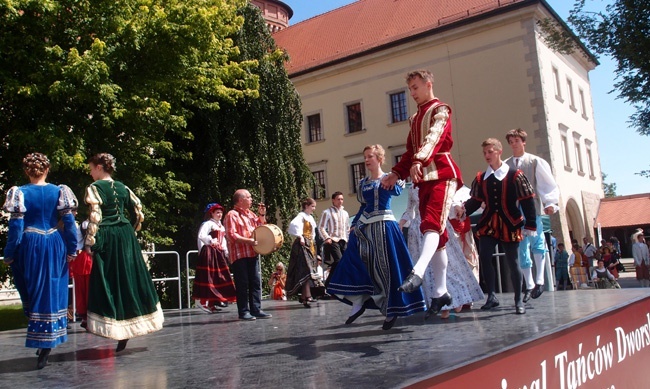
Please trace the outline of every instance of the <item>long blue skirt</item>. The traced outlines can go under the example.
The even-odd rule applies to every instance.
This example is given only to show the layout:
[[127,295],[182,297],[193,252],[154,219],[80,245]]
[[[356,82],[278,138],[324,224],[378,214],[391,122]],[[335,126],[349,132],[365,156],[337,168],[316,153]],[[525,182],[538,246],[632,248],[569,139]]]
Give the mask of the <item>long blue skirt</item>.
[[15,285],[19,292],[25,313],[28,318],[28,325],[26,341],[26,347],[37,348],[53,348],[67,340],[67,315],[69,274],[65,248],[63,240],[59,232],[55,230],[48,233],[25,232],[19,245],[16,257],[11,265]]
[[339,264],[330,278],[327,292],[343,302],[349,304],[353,302],[365,301],[366,308],[379,309],[382,314],[389,317],[396,316],[408,316],[427,309],[420,289],[412,293],[401,293],[397,289],[412,270],[413,264],[403,235],[396,221],[383,221],[367,224],[360,224],[351,233],[348,245]]

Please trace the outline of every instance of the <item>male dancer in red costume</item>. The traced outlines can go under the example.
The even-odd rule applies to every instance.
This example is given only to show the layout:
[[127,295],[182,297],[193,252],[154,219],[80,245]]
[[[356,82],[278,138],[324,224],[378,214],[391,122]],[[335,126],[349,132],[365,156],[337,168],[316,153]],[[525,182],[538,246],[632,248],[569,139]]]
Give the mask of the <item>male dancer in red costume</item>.
[[419,207],[421,218],[420,229],[424,236],[422,252],[412,272],[398,289],[409,294],[421,285],[425,269],[433,258],[433,271],[436,287],[427,315],[437,314],[443,306],[451,304],[451,297],[447,291],[446,283],[447,255],[444,249],[448,238],[445,226],[454,194],[462,184],[462,178],[460,170],[452,158],[450,151],[453,144],[450,107],[436,98],[433,92],[433,76],[428,70],[416,70],[407,75],[406,80],[411,96],[418,105],[418,111],[409,119],[410,130],[407,140],[407,149],[400,160],[382,180],[382,186],[388,189],[392,188],[398,179],[405,179],[410,176],[413,182],[419,189]]

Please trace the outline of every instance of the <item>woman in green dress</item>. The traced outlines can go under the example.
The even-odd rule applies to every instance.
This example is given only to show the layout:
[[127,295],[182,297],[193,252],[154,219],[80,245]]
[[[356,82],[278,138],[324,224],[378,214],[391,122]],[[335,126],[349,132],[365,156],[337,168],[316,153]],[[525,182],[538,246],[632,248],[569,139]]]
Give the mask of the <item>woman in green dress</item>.
[[88,307],[87,330],[94,334],[119,341],[116,352],[125,349],[128,339],[162,329],[164,319],[159,300],[135,234],[140,228],[144,218],[140,201],[128,187],[111,177],[115,169],[115,157],[106,153],[101,153],[89,158],[90,174],[95,181],[86,190],[85,201],[90,207],[88,228],[85,243],[85,250],[93,253],[93,266],[90,278]]

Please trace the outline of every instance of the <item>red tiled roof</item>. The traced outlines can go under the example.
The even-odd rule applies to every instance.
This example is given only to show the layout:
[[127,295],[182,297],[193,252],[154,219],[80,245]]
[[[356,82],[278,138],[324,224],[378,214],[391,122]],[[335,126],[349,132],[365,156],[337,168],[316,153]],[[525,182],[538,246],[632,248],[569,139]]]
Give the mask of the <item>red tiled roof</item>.
[[650,193],[606,198],[601,200],[600,206],[596,222],[601,224],[602,228],[640,225],[646,225],[650,224]]
[[455,22],[518,3],[529,2],[526,0],[359,0],[353,3],[309,19],[273,34],[277,45],[288,52],[290,59],[286,69],[291,75],[338,60],[368,51],[416,35],[441,28]]

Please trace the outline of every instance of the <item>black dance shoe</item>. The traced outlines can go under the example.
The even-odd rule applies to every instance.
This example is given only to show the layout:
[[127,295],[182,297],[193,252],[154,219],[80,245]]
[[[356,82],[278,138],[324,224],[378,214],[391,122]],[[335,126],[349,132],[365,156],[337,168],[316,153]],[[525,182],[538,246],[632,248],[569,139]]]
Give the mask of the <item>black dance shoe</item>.
[[393,316],[390,320],[385,320],[382,325],[382,330],[390,330],[394,325],[397,319],[397,316]]
[[420,287],[422,283],[422,278],[414,273],[414,271],[412,271],[403,282],[402,284],[398,289],[398,291],[406,293],[412,293]]
[[525,308],[522,303],[522,305],[516,305],[516,314],[525,314],[526,310]]
[[348,317],[348,318],[345,323],[347,325],[351,324],[359,317],[364,313],[366,309],[365,305],[361,307],[361,309],[354,314]]
[[119,340],[118,343],[116,350],[116,352],[119,352],[125,349],[128,341],[128,339],[122,339],[124,340]]
[[430,306],[425,315],[425,320],[429,318],[432,315],[436,316],[445,305],[451,305],[452,301],[452,298],[449,293],[445,293],[445,294],[437,298],[432,298]]
[[542,294],[544,285],[536,284],[534,288],[531,293],[531,297],[534,299],[535,299],[539,298]]
[[488,310],[499,306],[500,305],[499,301],[494,294],[490,294],[486,302],[481,308],[483,310]]
[[309,300],[305,299],[307,300],[303,300],[303,302],[302,302],[304,307],[307,308],[311,308],[311,306]]
[[51,351],[51,348],[41,348],[40,351],[38,358],[37,365],[37,369],[43,369],[47,364],[49,355]]
[[525,303],[529,301],[531,297],[531,295],[532,289],[529,289],[525,291],[524,294],[522,301]]

